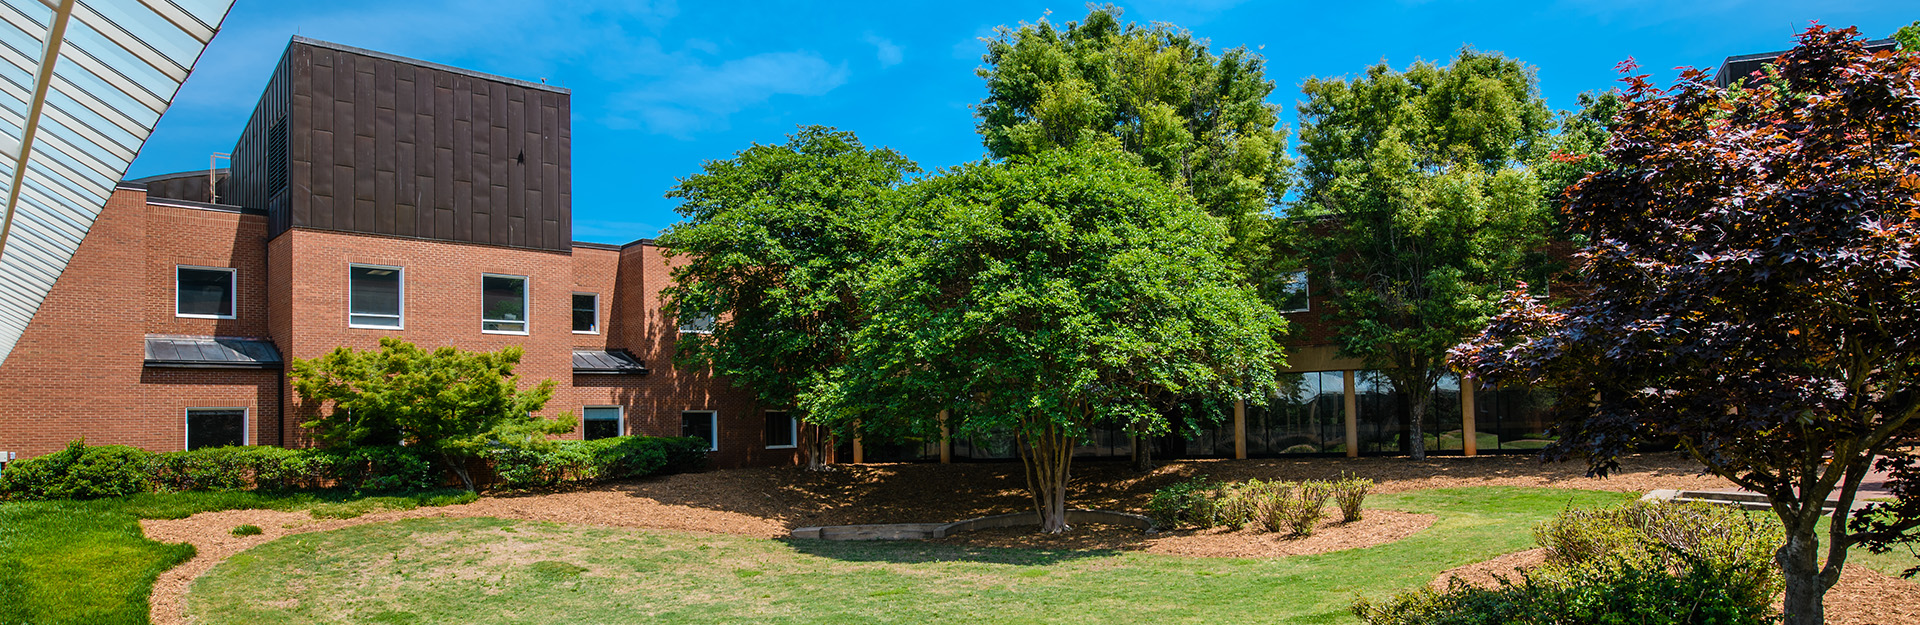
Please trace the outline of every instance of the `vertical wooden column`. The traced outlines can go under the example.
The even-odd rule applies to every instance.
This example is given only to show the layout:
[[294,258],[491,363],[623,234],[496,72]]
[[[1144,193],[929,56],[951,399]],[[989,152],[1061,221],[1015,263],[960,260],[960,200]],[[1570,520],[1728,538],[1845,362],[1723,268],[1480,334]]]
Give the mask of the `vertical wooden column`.
[[1246,408],[1244,400],[1236,400],[1234,407],[1234,433],[1235,459],[1243,460],[1247,458],[1246,431]]
[[1359,454],[1359,441],[1357,421],[1357,410],[1356,371],[1347,370],[1343,372],[1344,402],[1344,411],[1346,446],[1346,456],[1356,458]]
[[1477,456],[1476,390],[1478,385],[1477,379],[1471,376],[1465,376],[1461,378],[1460,391],[1460,399],[1462,412],[1463,452],[1466,456]]
[[946,410],[942,410],[939,415],[941,426],[940,459],[940,463],[945,464],[951,463],[952,450],[951,429],[948,423],[949,412]]
[[861,437],[859,429],[860,425],[856,420],[853,425],[854,429],[852,443],[852,464],[860,464],[864,463],[864,455]]

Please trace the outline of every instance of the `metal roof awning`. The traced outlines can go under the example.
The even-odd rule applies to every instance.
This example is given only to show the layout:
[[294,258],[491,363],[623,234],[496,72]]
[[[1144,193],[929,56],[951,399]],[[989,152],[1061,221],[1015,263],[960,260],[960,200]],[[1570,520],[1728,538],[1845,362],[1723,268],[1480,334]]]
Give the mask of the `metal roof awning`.
[[207,368],[244,368],[267,369],[279,368],[284,361],[272,341],[262,339],[200,336],[147,335],[145,341],[145,367]]
[[4,361],[74,253],[231,7],[231,0],[0,0],[0,196],[6,204],[0,207],[0,363]]
[[575,374],[646,374],[650,372],[641,361],[625,350],[604,351],[600,350],[573,350],[573,370]]

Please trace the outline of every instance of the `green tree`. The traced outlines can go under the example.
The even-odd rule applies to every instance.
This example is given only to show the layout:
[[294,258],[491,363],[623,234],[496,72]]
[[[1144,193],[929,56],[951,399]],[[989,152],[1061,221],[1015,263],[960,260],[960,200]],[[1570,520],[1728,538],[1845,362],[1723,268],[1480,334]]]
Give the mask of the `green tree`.
[[294,389],[302,401],[318,409],[320,415],[302,426],[313,429],[323,445],[375,445],[404,444],[438,455],[470,491],[475,489],[466,461],[492,444],[535,446],[551,444],[547,435],[571,432],[574,425],[570,413],[551,420],[535,416],[552,396],[555,385],[551,380],[542,381],[531,390],[520,391],[514,369],[523,355],[522,348],[513,345],[491,353],[475,353],[444,346],[429,352],[396,337],[383,337],[378,350],[363,352],[341,347],[315,359],[294,359],[289,375]]
[[1893,37],[1896,41],[1900,50],[1907,51],[1920,51],[1920,21],[1916,21],[1911,24],[1900,28],[1894,33]]
[[845,423],[857,419],[868,432],[925,435],[939,430],[934,415],[947,409],[959,436],[1016,435],[1043,532],[1064,532],[1071,450],[1098,422],[1166,433],[1169,424],[1155,398],[1159,393],[1204,394],[1260,401],[1272,394],[1283,355],[1278,339],[1285,322],[1252,290],[1224,254],[1227,238],[1221,225],[1133,157],[1096,144],[1012,157],[1003,163],[971,163],[906,188],[898,200],[899,214],[861,299],[869,316],[852,338],[849,360],[804,401],[815,416]]
[[978,108],[980,134],[994,158],[1028,155],[1059,147],[1113,140],[1165,180],[1189,191],[1202,209],[1227,220],[1233,257],[1244,262],[1257,258],[1270,207],[1286,193],[1289,167],[1285,130],[1277,128],[1279,108],[1264,101],[1273,90],[1260,56],[1241,47],[1214,54],[1204,40],[1169,24],[1121,25],[1119,8],[1109,5],[1091,10],[1084,20],[1057,27],[1046,20],[996,31],[979,73],[987,82],[988,95]]
[[[683,178],[667,196],[683,201],[677,210],[686,219],[665,231],[659,239],[668,256],[686,259],[673,270],[674,283],[663,290],[669,315],[716,314],[711,334],[683,334],[676,346],[681,363],[705,365],[753,392],[764,406],[795,406],[800,392],[817,384],[820,376],[846,360],[848,340],[861,320],[857,281],[875,253],[875,229],[885,222],[879,200],[919,167],[889,148],[865,148],[854,134],[819,126],[803,127],[783,145],[754,145],[728,160],[707,162],[702,173]],[[803,429],[810,468],[823,468],[827,437],[818,425]]]
[[[1676,440],[1711,472],[1767,498],[1786,535],[1774,558],[1785,578],[1785,623],[1792,625],[1823,623],[1823,594],[1838,581],[1851,548],[1862,545],[1879,552],[1920,538],[1920,355],[1920,156],[1912,147],[1920,122],[1920,54],[1869,55],[1854,29],[1831,31],[1815,26],[1773,64],[1763,84],[1723,90],[1704,72],[1689,69],[1670,90],[1630,75],[1626,103],[1604,156],[1613,166],[1587,177],[1569,192],[1568,221],[1589,241],[1579,255],[1578,297],[1559,305],[1515,292],[1484,333],[1455,349],[1455,363],[1489,380],[1549,387],[1575,399],[1557,404],[1559,442],[1548,453],[1563,458],[1582,457],[1603,474],[1644,440]],[[1897,500],[1851,511],[1864,477],[1877,461]]]
[[1409,401],[1408,448],[1414,458],[1425,458],[1423,429],[1438,379],[1447,373],[1446,350],[1481,329],[1501,291],[1540,266],[1552,224],[1545,187],[1531,164],[1548,154],[1552,115],[1537,94],[1533,70],[1518,61],[1467,49],[1445,68],[1419,61],[1402,73],[1380,63],[1355,80],[1309,79],[1303,87],[1307,100],[1300,106],[1303,191],[1294,214],[1303,220],[1286,245],[1302,254],[1308,267],[1323,276],[1342,351],[1376,369]]

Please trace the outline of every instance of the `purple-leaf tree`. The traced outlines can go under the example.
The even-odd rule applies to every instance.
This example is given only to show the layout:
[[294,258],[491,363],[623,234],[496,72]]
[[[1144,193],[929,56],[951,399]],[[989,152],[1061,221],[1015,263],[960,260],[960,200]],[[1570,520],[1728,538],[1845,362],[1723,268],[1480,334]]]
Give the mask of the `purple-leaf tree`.
[[[1920,181],[1920,54],[1866,51],[1854,30],[1814,27],[1767,69],[1725,90],[1699,70],[1687,70],[1671,89],[1656,88],[1641,75],[1631,77],[1603,159],[1612,165],[1568,188],[1565,219],[1588,242],[1576,257],[1578,280],[1564,304],[1514,291],[1482,334],[1451,351],[1453,365],[1490,381],[1558,388],[1559,442],[1546,453],[1558,459],[1583,458],[1604,475],[1618,456],[1651,439],[1675,440],[1714,473],[1768,497],[1788,536],[1775,557],[1786,578],[1785,622],[1791,625],[1822,623],[1824,594],[1839,578],[1850,547],[1864,545],[1878,550],[1913,541],[1920,523],[1920,481],[1913,450],[1920,432]],[[1828,516],[1824,503],[1846,512],[1855,502],[1859,484],[1876,461],[1892,470],[1896,502]]]

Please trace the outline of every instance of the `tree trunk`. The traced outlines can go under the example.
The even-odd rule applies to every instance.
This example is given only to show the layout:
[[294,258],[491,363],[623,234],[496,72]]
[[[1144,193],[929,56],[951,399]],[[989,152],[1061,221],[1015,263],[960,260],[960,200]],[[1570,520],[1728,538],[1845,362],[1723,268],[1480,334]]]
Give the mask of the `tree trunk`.
[[468,471],[463,458],[456,458],[449,454],[443,452],[442,455],[443,460],[459,479],[466,490],[470,492],[477,492],[475,485]]
[[1139,472],[1151,471],[1154,467],[1152,459],[1152,442],[1149,436],[1143,433],[1135,433],[1132,437],[1132,469]]
[[825,435],[824,428],[817,425],[806,425],[801,428],[802,435],[806,440],[807,471],[825,471],[829,470],[826,460],[829,437]]
[[1066,520],[1066,500],[1073,441],[1062,425],[1049,420],[1042,426],[1030,428],[1020,436],[1023,440],[1020,449],[1029,489],[1033,497],[1036,511],[1040,518],[1040,533],[1059,534],[1071,529]]
[[[1830,584],[1824,580],[1819,560],[1820,546],[1817,534],[1813,526],[1808,524],[1789,525],[1787,541],[1776,553],[1776,561],[1781,568],[1785,581],[1783,625],[1820,625],[1824,623],[1823,597]],[[1809,505],[1820,505],[1815,501]]]
[[1424,420],[1432,399],[1432,392],[1425,392],[1409,391],[1408,395],[1409,403],[1409,434],[1408,447],[1411,458],[1415,460],[1424,460],[1426,456],[1426,448],[1424,438]]

